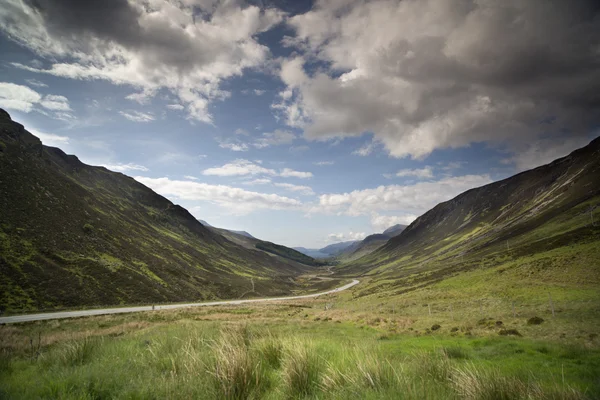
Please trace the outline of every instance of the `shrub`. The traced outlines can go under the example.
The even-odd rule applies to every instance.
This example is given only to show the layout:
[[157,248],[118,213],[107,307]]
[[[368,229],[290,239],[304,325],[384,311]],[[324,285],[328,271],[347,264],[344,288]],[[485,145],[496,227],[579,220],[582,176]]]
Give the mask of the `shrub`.
[[92,225],[88,223],[86,223],[83,227],[83,229],[84,233],[89,234],[91,234],[92,233],[94,229]]
[[504,336],[523,336],[515,329],[501,329],[498,333],[499,335]]
[[530,325],[539,325],[543,323],[544,321],[545,320],[540,317],[535,316],[529,319],[528,318],[527,324]]

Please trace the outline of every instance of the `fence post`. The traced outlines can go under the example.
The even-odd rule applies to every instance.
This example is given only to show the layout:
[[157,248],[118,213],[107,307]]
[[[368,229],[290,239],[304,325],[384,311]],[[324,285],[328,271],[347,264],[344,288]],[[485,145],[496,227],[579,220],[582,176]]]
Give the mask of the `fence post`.
[[430,304],[428,304],[429,316],[431,316],[431,309]]
[[550,292],[548,292],[549,301],[552,313],[552,316],[555,317],[555,312],[553,303],[552,298]]
[[454,320],[453,309],[452,304],[450,304],[451,319]]

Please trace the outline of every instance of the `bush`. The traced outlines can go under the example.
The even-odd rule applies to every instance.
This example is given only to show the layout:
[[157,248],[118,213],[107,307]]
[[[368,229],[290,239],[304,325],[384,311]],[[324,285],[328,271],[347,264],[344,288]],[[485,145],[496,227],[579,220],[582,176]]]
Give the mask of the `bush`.
[[91,234],[93,232],[94,228],[91,224],[87,223],[83,226],[83,231],[87,234]]
[[528,318],[527,324],[530,325],[539,325],[543,323],[544,321],[545,320],[540,317],[535,316],[529,319]]

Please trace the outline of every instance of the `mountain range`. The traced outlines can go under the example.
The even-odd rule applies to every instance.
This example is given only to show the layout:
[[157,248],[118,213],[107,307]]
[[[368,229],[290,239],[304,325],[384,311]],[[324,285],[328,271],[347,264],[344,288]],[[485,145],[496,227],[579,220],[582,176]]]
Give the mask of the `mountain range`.
[[346,261],[359,258],[377,249],[385,244],[388,240],[402,232],[406,227],[405,225],[397,224],[390,227],[380,234],[373,234],[368,236],[362,240],[348,241],[331,244],[320,249],[309,249],[302,247],[295,247],[294,249],[313,258],[335,258],[342,261]]
[[[87,306],[201,300],[219,298],[237,298],[249,295],[265,296],[286,294],[305,288],[295,278],[323,264],[309,255],[324,254],[336,262],[333,272],[340,278],[362,276],[362,283],[353,296],[387,292],[397,294],[439,281],[462,272],[486,267],[555,249],[600,241],[600,138],[592,141],[589,145],[551,163],[481,187],[472,189],[434,207],[407,226],[397,225],[362,240],[338,243],[319,249],[290,248],[258,239],[246,232],[217,228],[198,220],[187,211],[128,176],[99,167],[90,166],[56,148],[42,145],[41,141],[0,109],[0,309],[12,312]],[[538,269],[554,264],[554,258],[540,258]]]

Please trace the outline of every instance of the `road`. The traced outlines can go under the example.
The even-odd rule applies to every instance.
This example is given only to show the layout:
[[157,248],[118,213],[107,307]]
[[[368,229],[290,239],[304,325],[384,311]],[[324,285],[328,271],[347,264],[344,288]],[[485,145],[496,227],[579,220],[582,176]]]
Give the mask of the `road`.
[[85,310],[35,314],[19,315],[4,317],[0,317],[0,324],[36,321],[100,315],[128,313],[157,310],[165,310],[192,307],[203,307],[223,305],[238,305],[251,303],[294,300],[298,299],[313,298],[328,294],[340,292],[358,284],[359,280],[354,280],[350,283],[329,291],[313,294],[296,296],[238,300],[216,301],[214,302],[179,304],[130,307]]

